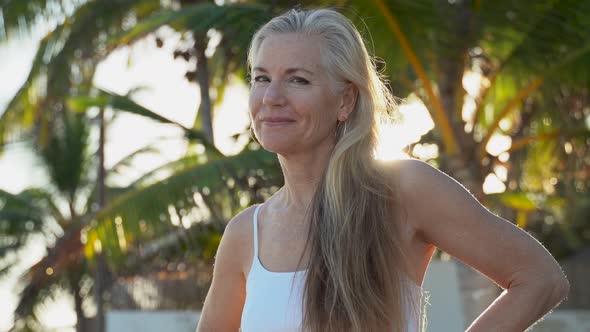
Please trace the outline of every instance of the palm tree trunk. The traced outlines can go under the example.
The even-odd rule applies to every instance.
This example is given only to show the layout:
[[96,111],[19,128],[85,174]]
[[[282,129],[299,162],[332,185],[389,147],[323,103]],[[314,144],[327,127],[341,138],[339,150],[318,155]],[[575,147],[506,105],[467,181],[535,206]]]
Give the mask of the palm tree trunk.
[[105,156],[104,152],[105,138],[105,129],[104,109],[101,107],[99,115],[99,125],[100,125],[98,154],[99,154],[98,176],[97,177],[97,202],[100,208],[104,207],[105,203],[105,169],[104,164]]
[[76,332],[86,332],[86,319],[82,307],[82,298],[80,294],[80,289],[79,280],[70,280],[74,298],[75,310],[76,315],[77,319],[76,324]]
[[[445,28],[449,30],[453,36],[462,36],[461,42],[454,41],[440,40],[440,49],[444,50],[438,61],[440,72],[438,83],[441,103],[457,140],[458,152],[454,155],[450,155],[447,160],[442,160],[441,168],[467,188],[481,202],[484,196],[483,183],[488,172],[487,167],[482,164],[479,158],[475,158],[476,144],[472,137],[465,132],[462,117],[462,109],[465,92],[462,85],[462,80],[465,70],[468,51],[471,39],[470,27],[474,24],[470,1],[459,1],[453,4],[445,2],[437,2],[437,8],[441,14],[448,18]],[[457,269],[465,321],[467,325],[489,306],[497,296],[497,287],[487,278],[466,265],[458,263]]]
[[[95,299],[97,310],[95,321],[95,332],[104,332],[104,300],[103,300],[105,277],[105,272],[104,260],[101,253],[96,254],[96,266],[94,282],[95,286]],[[104,108],[101,108],[99,115],[100,130],[99,139],[99,149],[98,147],[99,160],[97,182],[97,203],[100,210],[105,206],[105,174],[104,161],[105,157],[104,153],[105,139],[105,129]]]
[[197,61],[196,80],[199,86],[201,99],[197,117],[200,117],[202,130],[209,142],[209,143],[214,144],[212,117],[212,106],[209,88],[210,87],[209,80],[209,72],[205,52],[208,38],[204,35],[195,35],[195,42],[194,49],[196,53]]

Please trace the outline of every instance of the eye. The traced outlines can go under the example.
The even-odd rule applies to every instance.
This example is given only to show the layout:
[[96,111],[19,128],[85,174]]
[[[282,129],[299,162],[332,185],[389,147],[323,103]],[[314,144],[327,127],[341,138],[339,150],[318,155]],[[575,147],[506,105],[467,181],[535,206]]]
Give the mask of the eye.
[[267,76],[261,75],[257,76],[255,76],[253,80],[253,82],[268,82],[270,81]]
[[310,83],[309,81],[301,77],[295,76],[289,80],[290,83],[294,83],[302,85],[306,85]]

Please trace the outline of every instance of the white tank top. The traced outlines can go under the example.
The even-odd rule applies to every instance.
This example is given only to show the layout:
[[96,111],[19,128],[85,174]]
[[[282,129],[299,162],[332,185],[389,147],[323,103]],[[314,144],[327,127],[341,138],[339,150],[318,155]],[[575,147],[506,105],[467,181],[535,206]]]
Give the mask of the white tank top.
[[[291,272],[272,272],[263,267],[258,256],[258,214],[261,204],[255,208],[253,222],[254,254],[250,271],[247,277],[246,290],[246,297],[241,319],[241,332],[299,332],[302,321],[301,304],[306,270]],[[418,332],[420,323],[420,307],[408,312],[414,313],[408,316],[408,332]],[[421,298],[416,302],[421,304],[422,289],[414,281],[407,282],[413,289],[413,293]]]

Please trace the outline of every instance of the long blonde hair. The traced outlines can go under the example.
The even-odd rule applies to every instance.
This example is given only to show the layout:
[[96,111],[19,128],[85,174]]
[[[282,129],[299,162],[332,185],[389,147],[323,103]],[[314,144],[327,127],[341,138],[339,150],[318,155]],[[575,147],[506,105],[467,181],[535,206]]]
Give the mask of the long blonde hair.
[[310,258],[304,291],[302,328],[307,331],[406,331],[407,306],[416,306],[405,285],[408,281],[406,274],[408,263],[401,244],[400,229],[397,222],[395,187],[374,158],[377,136],[377,124],[393,107],[392,96],[380,77],[358,31],[346,17],[331,9],[293,10],[274,18],[259,29],[253,37],[247,60],[252,63],[265,38],[273,34],[298,33],[321,37],[320,49],[323,64],[334,81],[336,89],[349,81],[359,90],[355,108],[346,123],[346,131],[338,130],[339,137],[322,180],[318,186],[309,211],[310,228],[306,245],[310,248]]

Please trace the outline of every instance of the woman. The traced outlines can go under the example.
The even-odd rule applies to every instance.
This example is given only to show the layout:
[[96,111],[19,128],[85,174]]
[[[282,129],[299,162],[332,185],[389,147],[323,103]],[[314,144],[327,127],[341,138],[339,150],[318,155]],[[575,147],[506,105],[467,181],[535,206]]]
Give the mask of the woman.
[[254,35],[249,54],[252,82],[249,106],[254,132],[262,147],[277,154],[284,174],[285,185],[264,204],[250,207],[235,217],[228,225],[218,250],[212,284],[204,305],[198,331],[364,331],[415,331],[419,330],[421,285],[427,267],[436,246],[485,274],[506,290],[470,327],[467,331],[524,331],[564,298],[568,291],[568,284],[557,263],[539,243],[517,227],[487,211],[458,183],[425,163],[415,160],[378,163],[373,156],[376,139],[376,123],[392,108],[391,96],[378,75],[358,32],[344,16],[331,9],[304,11],[293,10],[270,21]]

